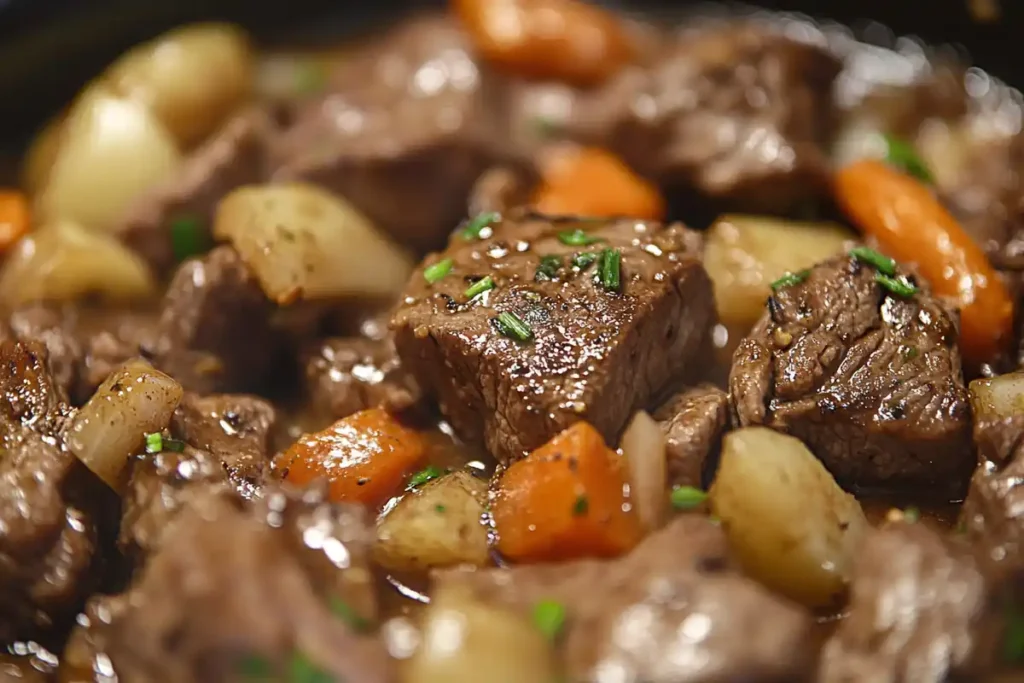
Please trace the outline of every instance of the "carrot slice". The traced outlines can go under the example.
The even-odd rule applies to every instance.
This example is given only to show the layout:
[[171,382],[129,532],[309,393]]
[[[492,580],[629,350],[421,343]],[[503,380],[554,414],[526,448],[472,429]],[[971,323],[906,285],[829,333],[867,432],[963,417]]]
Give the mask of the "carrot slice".
[[993,360],[1004,350],[1012,336],[1013,302],[1005,285],[983,251],[927,188],[915,179],[873,159],[853,163],[837,172],[834,191],[839,204],[858,227],[875,238],[883,250],[898,261],[915,263],[936,294],[952,299],[961,309],[961,349],[966,359],[976,365]]
[[561,433],[522,460],[511,465],[501,477],[492,509],[493,518],[498,536],[498,549],[507,558],[520,562],[553,561],[584,557],[611,557],[621,555],[635,546],[642,536],[641,523],[625,497],[626,473],[622,457],[607,447],[599,433],[587,423],[579,422]]
[[540,162],[541,182],[535,193],[533,201],[535,208],[543,213],[594,216],[626,216],[640,218],[661,219],[665,212],[665,202],[656,187],[636,174],[617,156],[601,148],[581,147],[566,144],[550,149]]
[[603,81],[633,57],[633,48],[624,26],[614,14],[579,0],[452,0],[455,12],[465,27],[476,49],[492,64],[514,74],[530,78],[551,79],[583,86],[594,85]]
[[25,235],[29,232],[31,219],[31,215],[28,202],[24,194],[14,190],[0,190],[0,252],[6,251]]
[[302,486],[322,477],[329,482],[330,498],[337,502],[361,503],[373,507],[379,506],[401,491],[407,475],[421,464],[427,451],[426,442],[420,434],[405,427],[383,409],[373,408],[350,415],[320,432],[305,435],[280,456],[277,465],[285,480]]

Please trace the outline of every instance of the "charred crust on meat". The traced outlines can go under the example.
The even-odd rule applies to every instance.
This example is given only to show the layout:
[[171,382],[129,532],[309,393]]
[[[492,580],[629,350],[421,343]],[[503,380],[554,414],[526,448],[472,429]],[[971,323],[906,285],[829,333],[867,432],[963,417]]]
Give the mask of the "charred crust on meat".
[[782,324],[783,312],[781,305],[774,295],[769,295],[767,299],[767,308],[772,321],[777,324]]

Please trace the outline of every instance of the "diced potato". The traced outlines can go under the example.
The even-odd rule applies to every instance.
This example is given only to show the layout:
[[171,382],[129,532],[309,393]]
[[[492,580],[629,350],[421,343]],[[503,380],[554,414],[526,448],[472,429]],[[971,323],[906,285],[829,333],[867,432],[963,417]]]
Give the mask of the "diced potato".
[[148,363],[135,359],[127,362],[105,380],[86,404],[77,412],[68,428],[66,438],[69,449],[93,472],[118,492],[123,484],[122,475],[129,458],[142,450],[147,433],[159,432],[166,428],[183,394],[183,389],[174,379],[154,369]]
[[113,231],[129,205],[144,191],[169,177],[181,164],[181,155],[171,135],[145,106],[137,102],[116,97],[101,87],[91,87],[77,100],[62,127],[52,165],[45,185],[36,197],[36,216],[43,222],[60,219],[72,220],[93,231]]
[[488,563],[488,530],[483,524],[487,486],[485,482],[466,471],[457,471],[428,483],[408,494],[382,518],[378,525],[375,556],[379,564],[388,569],[396,571],[426,570],[433,567],[443,567],[463,564],[481,566]]
[[412,657],[403,664],[399,680],[403,683],[454,683],[468,681],[486,681],[490,683],[546,683],[559,680],[558,669],[551,644],[538,628],[525,618],[505,609],[485,604],[462,587],[451,587],[437,592],[423,615],[420,645]]
[[749,427],[725,435],[719,469],[709,497],[712,512],[720,518],[734,552],[748,573],[773,589],[809,606],[836,606],[845,594],[855,556],[868,524],[858,501],[839,487],[825,468],[798,439],[767,428]]
[[145,300],[156,295],[156,284],[149,267],[138,255],[108,235],[90,232],[71,221],[58,221],[43,226],[18,242],[0,269],[0,303],[12,307],[32,301],[47,301],[62,302],[96,296],[106,300],[123,301]]
[[1018,371],[987,379],[976,379],[969,384],[969,392],[975,419],[999,419],[1024,414],[1024,371]]
[[404,286],[413,265],[409,255],[386,237],[364,216],[346,201],[316,186],[299,183],[251,186],[237,189],[220,201],[213,232],[218,239],[230,241],[255,274],[268,297],[283,305],[297,300],[330,299],[347,296],[388,297],[396,295]]
[[720,321],[730,329],[749,330],[764,311],[765,300],[771,293],[770,284],[786,273],[806,269],[849,248],[856,236],[840,226],[829,223],[808,223],[752,216],[723,216],[707,231],[704,264],[713,282]]
[[215,130],[249,95],[253,85],[254,57],[247,37],[241,29],[229,24],[211,23],[186,26],[169,32],[124,54],[107,71],[100,79],[114,92],[142,103],[150,109],[183,147],[194,145]]

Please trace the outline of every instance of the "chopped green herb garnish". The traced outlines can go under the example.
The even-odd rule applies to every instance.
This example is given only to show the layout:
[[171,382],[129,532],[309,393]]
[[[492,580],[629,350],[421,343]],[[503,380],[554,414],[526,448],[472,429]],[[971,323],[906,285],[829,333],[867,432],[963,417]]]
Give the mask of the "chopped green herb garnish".
[[585,246],[605,241],[604,239],[592,236],[580,229],[572,231],[567,231],[558,233],[558,237],[559,241],[566,245],[573,246]]
[[478,215],[469,220],[461,231],[461,235],[464,240],[469,240],[478,239],[485,236],[484,231],[494,223],[501,220],[500,214],[496,212],[485,212]]
[[919,352],[917,348],[912,346],[907,346],[903,348],[902,357],[904,361],[908,361],[912,360],[918,356]]
[[425,279],[428,283],[432,284],[442,279],[449,274],[453,266],[453,260],[450,258],[446,258],[426,268],[423,273]]
[[407,487],[407,491],[423,485],[432,480],[442,476],[443,473],[441,469],[434,465],[430,465],[416,473],[410,478]]
[[919,521],[920,517],[920,511],[917,507],[912,506],[905,508],[902,512],[904,522],[913,523]]
[[170,235],[173,254],[178,263],[188,258],[204,252],[210,247],[209,240],[204,230],[202,222],[197,218],[190,216],[180,216],[170,221]]
[[912,145],[905,141],[890,135],[885,135],[884,138],[887,146],[886,159],[887,163],[915,178],[929,184],[934,184],[934,177]]
[[573,505],[573,516],[582,516],[587,514],[589,507],[589,501],[585,494],[579,494],[577,497]]
[[876,282],[893,294],[902,297],[910,297],[918,292],[918,288],[903,276],[893,277],[876,272],[874,278]]
[[365,632],[369,630],[371,626],[371,622],[357,612],[346,602],[339,598],[333,597],[330,602],[331,612],[349,625],[354,631],[361,632]]
[[184,441],[173,439],[165,439],[163,441],[163,449],[174,452],[180,453],[184,451],[186,445]]
[[327,82],[327,74],[323,65],[312,61],[307,61],[296,65],[294,76],[294,83],[296,91],[301,94],[311,95],[320,93],[325,89]]
[[954,529],[955,533],[960,534],[965,534],[967,531],[967,523],[965,518],[961,517],[958,521]]
[[573,266],[581,271],[585,270],[587,268],[597,260],[598,255],[592,252],[582,252],[573,256],[572,262]]
[[446,507],[442,504],[438,504],[434,506],[437,513],[442,514],[446,512]]
[[302,653],[296,653],[289,662],[289,683],[337,683],[331,675],[321,669]]
[[1003,641],[1002,654],[1004,661],[1008,663],[1019,663],[1024,661],[1024,615],[1008,604],[1005,614],[1006,621]]
[[783,276],[772,282],[770,286],[773,291],[777,291],[800,283],[807,279],[810,273],[809,269],[796,272],[790,272],[783,275]]
[[238,671],[241,675],[247,678],[258,681],[270,679],[273,672],[273,668],[268,660],[258,656],[251,655],[244,658],[239,662]]
[[534,279],[538,281],[554,279],[562,265],[562,258],[556,255],[547,255],[541,257],[535,273]]
[[470,287],[465,290],[464,294],[467,299],[471,299],[495,287],[494,279],[490,276],[486,276],[473,283]]
[[880,272],[889,276],[896,276],[896,262],[891,258],[873,249],[866,247],[856,247],[849,252],[849,255],[859,261],[873,266]]
[[689,486],[678,486],[673,488],[670,498],[673,508],[677,510],[690,510],[696,508],[707,500],[708,494],[704,491],[695,487]]
[[495,323],[500,333],[505,336],[523,342],[528,341],[533,338],[533,330],[519,316],[512,312],[501,312],[494,320]]
[[147,453],[153,454],[161,452],[163,449],[163,438],[161,433],[157,432],[158,433],[152,433],[146,434],[145,441],[145,449]]
[[549,137],[555,135],[560,131],[561,127],[559,122],[551,118],[542,116],[537,116],[532,119],[532,123],[535,131],[540,137]]
[[564,605],[559,602],[545,599],[538,602],[534,607],[532,616],[535,625],[549,640],[554,641],[560,635],[566,621],[566,611]]
[[619,291],[621,284],[621,252],[617,249],[603,249],[600,256],[599,278],[602,285],[607,291]]

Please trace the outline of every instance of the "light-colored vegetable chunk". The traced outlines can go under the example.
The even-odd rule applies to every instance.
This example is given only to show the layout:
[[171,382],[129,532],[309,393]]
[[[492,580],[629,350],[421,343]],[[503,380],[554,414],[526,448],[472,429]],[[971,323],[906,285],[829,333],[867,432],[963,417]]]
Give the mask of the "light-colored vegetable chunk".
[[969,393],[975,419],[999,419],[1024,414],[1024,372],[1018,371],[987,379],[976,379],[969,384]]
[[481,566],[488,563],[488,531],[481,521],[484,514],[487,486],[485,482],[466,471],[457,471],[429,482],[408,494],[382,518],[378,525],[378,539],[374,556],[384,568],[397,571],[419,570],[463,564]]
[[60,146],[60,140],[64,122],[64,115],[59,115],[46,123],[35,135],[23,158],[21,173],[21,186],[31,196],[44,187]]
[[149,267],[139,256],[108,235],[90,232],[70,221],[57,221],[41,227],[18,242],[0,269],[0,302],[11,307],[33,301],[71,301],[88,296],[97,296],[106,300],[124,301],[143,300],[156,295],[156,285]]
[[68,428],[66,438],[69,449],[92,471],[115,490],[120,491],[123,485],[123,472],[129,458],[142,450],[148,433],[159,432],[166,428],[183,394],[183,389],[174,379],[156,370],[142,360],[130,360],[110,375],[75,416]]
[[380,233],[372,223],[346,201],[312,185],[292,184],[250,186],[235,190],[220,202],[213,231],[217,238],[231,242],[256,275],[268,297],[283,305],[301,299],[329,299],[347,296],[393,296],[402,289],[412,268],[412,260],[407,253]]
[[190,146],[204,139],[234,110],[245,100],[251,91],[253,82],[254,58],[246,35],[242,30],[229,24],[211,23],[187,26],[171,31],[124,54],[107,71],[101,79],[114,92],[142,103],[150,109],[182,146]]
[[638,411],[634,416],[621,439],[621,450],[628,464],[631,500],[641,522],[648,531],[660,527],[665,518],[668,506],[667,472],[665,436],[658,424],[645,411]]
[[856,553],[868,525],[858,500],[842,490],[824,467],[798,439],[767,428],[749,427],[725,435],[719,469],[710,493],[711,509],[721,520],[735,553],[747,572],[775,590],[809,606],[835,606],[844,597]]
[[73,106],[60,132],[56,150],[51,167],[44,186],[37,196],[37,216],[44,221],[59,219],[75,220],[90,230],[113,231],[130,203],[144,191],[170,176],[180,165],[181,155],[170,133],[142,103],[114,96],[102,87],[94,87],[87,90]]
[[788,272],[799,272],[848,249],[856,236],[838,225],[827,223],[807,223],[752,216],[723,216],[708,230],[704,260],[705,266],[713,282],[720,321],[731,330],[748,331],[764,311],[765,300],[771,293],[771,283]]
[[423,614],[421,642],[416,652],[403,666],[400,677],[401,683],[453,683],[465,681],[486,681],[490,683],[546,683],[556,681],[558,672],[552,646],[540,629],[525,618],[499,607],[487,605],[459,586],[439,590]]

